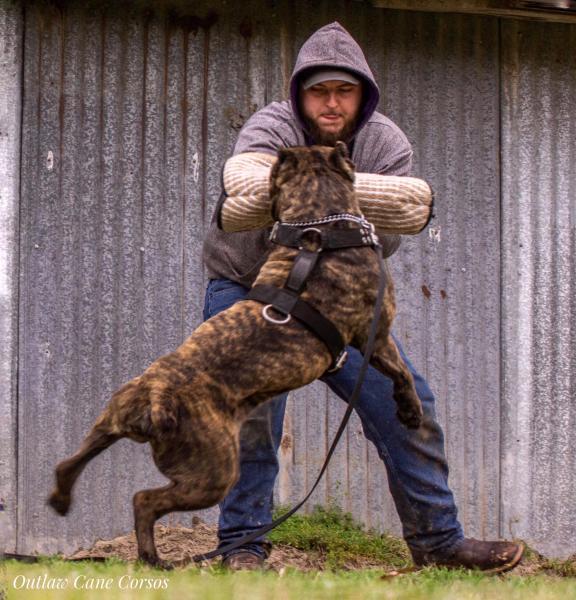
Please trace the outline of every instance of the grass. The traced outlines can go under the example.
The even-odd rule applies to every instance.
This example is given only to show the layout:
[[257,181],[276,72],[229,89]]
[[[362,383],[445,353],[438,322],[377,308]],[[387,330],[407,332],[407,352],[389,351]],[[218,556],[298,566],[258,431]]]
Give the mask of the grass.
[[[341,599],[426,600],[568,600],[576,597],[576,568],[573,561],[559,561],[540,559],[534,553],[529,559],[536,567],[531,575],[524,576],[513,573],[501,577],[487,576],[478,573],[440,569],[400,572],[391,569],[401,569],[409,564],[408,552],[404,543],[396,538],[363,531],[349,515],[338,510],[326,510],[318,508],[310,516],[294,516],[273,533],[273,541],[278,544],[288,544],[311,553],[318,553],[325,558],[329,570],[306,573],[284,568],[281,572],[229,573],[218,567],[190,568],[166,572],[114,560],[103,563],[78,563],[49,559],[31,565],[8,560],[0,564],[0,600],[3,588],[8,600],[114,600],[118,599],[161,600],[183,597],[192,600],[337,600]],[[380,562],[389,568],[350,570],[342,570],[351,564],[366,564],[362,561]],[[49,589],[57,578],[65,589]]]
[[[383,563],[396,568],[405,568],[411,564],[408,548],[403,541],[393,536],[366,531],[354,521],[351,515],[338,508],[326,509],[317,505],[310,515],[294,515],[270,533],[270,540],[274,543],[286,544],[307,552],[317,552],[325,558],[327,568],[334,569],[344,568],[348,564],[360,564],[365,561],[370,562]],[[286,509],[280,509],[274,517],[280,516]]]
[[[110,562],[99,564],[79,564],[51,561],[30,565],[8,561],[3,566],[3,576],[8,600],[109,600],[124,599],[161,600],[172,598],[185,598],[189,600],[268,600],[272,599],[293,600],[377,599],[398,600],[564,600],[576,597],[576,583],[573,579],[544,576],[496,578],[467,572],[457,572],[440,569],[429,569],[396,577],[386,577],[381,571],[373,570],[363,571],[302,573],[289,571],[279,574],[269,572],[257,573],[227,573],[219,569],[193,569],[164,572],[148,568]],[[66,589],[58,590],[42,589],[38,590],[14,589],[14,582],[48,580],[57,577],[66,583]],[[109,589],[88,589],[92,586],[101,585],[111,581]],[[146,589],[156,585],[159,589]]]

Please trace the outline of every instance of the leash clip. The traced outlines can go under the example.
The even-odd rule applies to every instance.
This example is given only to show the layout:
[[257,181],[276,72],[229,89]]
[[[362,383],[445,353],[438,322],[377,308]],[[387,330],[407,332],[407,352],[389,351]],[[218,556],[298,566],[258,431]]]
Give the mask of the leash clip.
[[333,367],[329,369],[328,370],[327,372],[331,373],[336,371],[340,369],[345,363],[346,362],[348,357],[348,353],[346,350],[342,350],[342,351],[338,357]]

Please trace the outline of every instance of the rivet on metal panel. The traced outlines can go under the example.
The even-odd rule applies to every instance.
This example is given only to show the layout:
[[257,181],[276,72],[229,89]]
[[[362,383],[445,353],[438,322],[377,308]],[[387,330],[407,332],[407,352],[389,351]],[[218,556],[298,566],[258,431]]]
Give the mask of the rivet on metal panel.
[[207,31],[218,22],[219,16],[213,9],[204,17],[200,17],[196,15],[185,14],[184,10],[177,8],[173,8],[168,13],[168,23],[173,27],[179,27],[196,35],[200,29]]
[[46,167],[49,171],[53,170],[54,163],[54,159],[53,152],[48,150],[46,162]]
[[441,226],[436,226],[438,227],[433,227],[429,228],[428,232],[429,238],[433,243],[434,241],[435,248],[441,241]]
[[253,36],[254,32],[254,28],[253,24],[248,17],[245,17],[238,27],[239,32],[242,37],[247,40]]
[[199,175],[199,155],[197,151],[193,156],[192,159],[192,177],[195,183],[199,182],[198,181]]

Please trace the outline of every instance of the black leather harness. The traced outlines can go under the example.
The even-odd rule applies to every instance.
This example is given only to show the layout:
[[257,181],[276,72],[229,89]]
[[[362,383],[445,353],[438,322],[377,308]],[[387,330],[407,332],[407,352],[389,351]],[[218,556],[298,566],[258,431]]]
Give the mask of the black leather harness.
[[[347,357],[344,341],[337,327],[312,306],[300,298],[301,294],[323,251],[365,246],[375,247],[380,245],[372,224],[361,217],[345,213],[312,221],[297,223],[288,223],[276,222],[269,237],[273,243],[299,249],[294,262],[283,288],[270,285],[259,285],[252,287],[246,298],[266,304],[262,310],[263,317],[269,322],[280,325],[286,324],[294,317],[308,328],[324,342],[332,357],[332,363],[328,370],[330,372],[336,371],[344,364]],[[338,221],[351,221],[359,226],[351,229],[325,229],[320,227]],[[271,315],[271,309],[284,316],[277,318]]]
[[[287,322],[293,315],[314,331],[310,323],[316,321],[316,317],[312,318],[298,316],[296,307],[303,305],[307,306],[328,323],[338,341],[332,347],[326,337],[319,336],[326,344],[333,356],[333,365],[336,369],[343,364],[345,354],[341,335],[335,326],[297,296],[304,289],[307,279],[318,259],[321,250],[369,245],[374,247],[379,266],[380,278],[374,309],[374,313],[370,327],[362,361],[354,388],[348,400],[348,406],[328,451],[326,458],[315,481],[304,498],[289,510],[272,522],[224,546],[210,552],[193,556],[195,562],[209,560],[221,554],[228,554],[259,538],[285,521],[303,506],[315,490],[326,470],[358,400],[373,351],[384,300],[386,278],[381,246],[372,225],[363,219],[352,215],[342,214],[312,222],[302,223],[277,223],[272,231],[271,238],[276,243],[298,248],[300,252],[297,256],[284,288],[280,289],[273,286],[255,286],[248,296],[267,304],[263,309],[264,318],[272,320],[268,312],[272,308],[285,315],[281,322]],[[317,230],[317,226],[337,220],[350,220],[360,224],[359,228],[348,230]],[[312,229],[319,237],[314,251],[304,248],[305,239]],[[258,288],[268,289],[262,295]]]
[[[322,250],[362,246],[373,246],[377,256],[380,274],[380,280],[374,308],[374,315],[370,327],[362,361],[354,388],[348,400],[348,406],[328,451],[326,458],[315,481],[304,498],[289,510],[272,522],[232,542],[207,553],[194,555],[191,559],[195,562],[207,561],[217,556],[230,553],[256,540],[285,521],[298,511],[312,495],[326,470],[358,400],[373,351],[383,304],[385,288],[385,267],[382,255],[382,248],[371,224],[364,219],[351,215],[343,214],[307,223],[277,223],[271,233],[272,242],[300,249],[284,288],[277,288],[273,286],[255,286],[247,296],[268,304],[262,309],[265,319],[272,320],[267,310],[272,308],[285,315],[281,322],[288,322],[292,315],[315,331],[313,323],[318,323],[318,317],[328,324],[329,334],[318,334],[330,350],[334,360],[332,365],[336,368],[342,365],[337,358],[345,356],[341,335],[335,326],[312,307],[297,297],[305,287],[306,281],[317,261]],[[318,230],[316,226],[337,220],[350,220],[359,224],[359,228],[348,230]],[[318,236],[317,246],[314,251],[306,250],[303,245],[311,230]],[[11,558],[32,562],[38,561],[38,557],[22,555],[6,555]],[[304,311],[311,310],[312,317],[299,312],[299,306],[305,306]],[[338,342],[328,340],[324,335],[337,337]],[[268,290],[261,295],[257,288]]]

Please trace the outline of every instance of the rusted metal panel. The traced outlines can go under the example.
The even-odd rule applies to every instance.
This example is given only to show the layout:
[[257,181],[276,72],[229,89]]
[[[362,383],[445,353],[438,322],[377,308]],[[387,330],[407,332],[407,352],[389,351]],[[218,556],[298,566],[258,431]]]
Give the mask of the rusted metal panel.
[[576,508],[574,404],[576,364],[576,291],[576,128],[573,117],[576,110],[576,27],[563,25],[539,26],[515,23],[503,27],[504,52],[503,57],[503,223],[502,242],[503,264],[503,325],[502,352],[503,377],[502,494],[502,529],[506,534],[524,538],[543,553],[567,557],[576,551],[576,528],[573,517]]
[[[464,529],[469,535],[488,536],[498,535],[499,345],[499,287],[498,26],[496,19],[449,15],[412,14],[407,12],[382,15],[379,36],[390,41],[376,53],[377,72],[381,73],[385,110],[406,132],[415,149],[414,173],[429,180],[436,194],[436,217],[425,234],[406,240],[398,256],[391,260],[398,290],[399,311],[396,332],[418,370],[426,377],[437,397],[437,411],[446,435],[446,448],[451,470],[450,483],[455,492]],[[373,27],[373,45],[377,45],[377,28]]]
[[[221,167],[243,122],[256,109],[285,96],[293,59],[303,41],[318,27],[337,19],[358,39],[377,75],[384,96],[380,108],[404,129],[416,149],[414,173],[429,180],[436,192],[438,214],[426,233],[406,240],[391,264],[396,278],[399,312],[395,332],[419,371],[428,379],[438,399],[437,414],[445,429],[452,484],[467,534],[482,537],[508,535],[513,498],[528,491],[538,459],[567,451],[570,434],[539,419],[530,399],[534,390],[544,393],[548,384],[565,399],[575,365],[569,339],[531,326],[529,340],[552,345],[560,369],[540,371],[537,389],[526,369],[538,347],[524,343],[527,319],[568,330],[574,311],[570,264],[576,210],[566,201],[574,191],[572,109],[574,81],[564,74],[569,54],[561,56],[561,47],[574,48],[574,28],[559,25],[554,53],[546,44],[550,25],[506,25],[494,18],[381,10],[350,1],[335,5],[279,2],[270,7],[255,0],[244,6],[200,2],[180,17],[151,8],[143,12],[71,5],[63,9],[31,4],[26,9],[22,166],[19,436],[20,552],[67,550],[132,528],[131,493],[160,482],[146,449],[124,441],[94,461],[79,482],[73,519],[55,519],[44,506],[55,462],[72,451],[113,390],[161,354],[176,346],[201,320],[205,276],[201,261],[201,241],[219,193]],[[400,532],[383,465],[355,416],[320,488],[307,505],[336,503],[376,529]],[[344,403],[318,383],[290,395],[276,498],[286,504],[300,499],[314,480],[344,409]],[[539,478],[537,500],[523,501],[529,516],[513,533],[545,532],[548,518],[568,519],[561,499],[574,492],[566,475],[571,461],[554,466],[563,486],[544,522],[536,520],[553,479]],[[500,255],[501,230],[527,232],[526,215],[539,221],[528,264],[503,234],[504,254]],[[549,283],[560,290],[552,317],[542,318],[550,297],[537,295]],[[554,214],[534,210],[534,189],[555,200]],[[507,292],[518,270],[525,274],[522,295]],[[538,108],[545,107],[544,136],[532,132]],[[546,433],[540,447],[528,436],[534,423]],[[553,224],[562,230],[554,244],[545,242]],[[511,442],[518,427],[523,431],[518,452]],[[503,372],[500,366],[500,330],[504,335]],[[536,290],[538,311],[533,313],[529,294]],[[573,217],[571,234],[563,229],[568,212]],[[554,419],[571,423],[566,407]],[[531,268],[548,260],[551,267],[534,273]],[[523,402],[514,405],[516,388],[523,390]],[[218,513],[214,508],[203,515],[213,523]],[[543,51],[523,51],[520,40]],[[500,449],[504,448],[504,472],[500,471]],[[502,377],[505,405],[500,404]]]
[[17,325],[18,303],[18,261],[20,169],[21,127],[22,40],[23,18],[21,7],[12,2],[0,2],[0,389],[0,411],[2,415],[0,422],[0,551],[14,551],[16,547],[17,501],[17,351],[18,329]]
[[[23,275],[21,405],[22,494],[27,500],[21,512],[21,550],[67,548],[122,531],[131,524],[130,494],[157,481],[146,451],[125,441],[93,463],[79,484],[75,519],[55,520],[42,505],[55,461],[71,452],[114,388],[180,341],[201,319],[204,278],[200,255],[201,239],[219,192],[221,163],[232,147],[238,128],[253,110],[284,95],[291,64],[299,46],[314,29],[337,17],[358,38],[376,69],[384,94],[383,109],[404,127],[417,150],[416,171],[436,187],[439,209],[432,236],[409,240],[392,262],[398,282],[400,314],[396,331],[420,370],[424,371],[438,395],[440,420],[448,427],[448,453],[452,461],[454,485],[469,532],[493,535],[498,518],[498,308],[498,245],[491,242],[498,218],[497,154],[497,23],[490,19],[393,13],[355,6],[337,14],[327,5],[311,16],[304,5],[282,5],[254,21],[239,13],[222,12],[197,19],[172,19],[160,14],[129,12],[123,16],[73,7],[62,11],[31,6],[27,13],[25,98]],[[399,529],[381,461],[362,435],[359,421],[354,419],[325,479],[309,504],[335,502],[378,529]],[[284,443],[278,498],[289,503],[299,499],[314,479],[344,406],[318,384],[293,394],[288,409],[291,443]],[[37,464],[33,442],[45,422],[51,430],[42,464]],[[125,464],[131,464],[131,478],[117,480]]]
[[[499,460],[499,186],[498,23],[495,19],[360,10],[348,15],[344,24],[360,42],[379,77],[383,93],[382,109],[405,129],[416,150],[415,173],[430,180],[437,194],[437,215],[428,234],[405,240],[401,251],[390,261],[396,276],[399,310],[396,332],[419,370],[427,376],[437,397],[439,417],[447,431],[447,450],[451,467],[451,483],[457,495],[462,521],[470,535],[494,536],[499,534]],[[345,508],[377,529],[401,531],[389,493],[384,468],[372,445],[365,441],[358,418],[349,425],[345,456],[342,449],[328,475],[327,502],[334,498]],[[337,398],[330,397],[327,411],[331,432],[336,429]],[[313,22],[298,33],[295,48],[321,23]],[[332,482],[344,480],[345,494],[334,491]]]
[[[77,447],[86,430],[116,387],[142,370],[154,358],[182,341],[184,329],[184,249],[187,243],[199,253],[200,238],[185,239],[185,209],[184,180],[191,167],[192,156],[183,154],[183,76],[180,89],[173,87],[170,75],[184,66],[183,39],[195,33],[168,28],[164,18],[150,19],[136,12],[120,16],[70,7],[63,12],[32,6],[27,9],[24,123],[22,274],[20,405],[20,490],[22,495],[19,544],[21,551],[67,550],[128,529],[132,521],[131,496],[134,491],[161,481],[145,449],[125,441],[90,465],[79,483],[72,519],[56,519],[44,506],[55,463]],[[38,432],[42,432],[44,450],[38,462]],[[159,72],[154,61],[164,65]]]
[[374,0],[373,4],[378,7],[399,10],[470,14],[495,16],[518,20],[519,19],[539,21],[562,22],[575,24],[576,18],[576,2],[572,0]]

